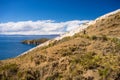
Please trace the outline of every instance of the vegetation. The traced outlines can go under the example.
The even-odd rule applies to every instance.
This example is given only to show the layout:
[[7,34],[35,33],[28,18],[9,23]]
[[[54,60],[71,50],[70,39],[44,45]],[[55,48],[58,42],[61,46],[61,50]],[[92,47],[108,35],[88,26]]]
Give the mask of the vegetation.
[[104,19],[97,20],[95,24],[86,29],[86,34],[81,33],[83,32],[78,33],[71,37],[66,37],[62,38],[64,39],[51,41],[49,45],[41,47],[39,47],[31,51],[27,54],[16,58],[0,61],[0,80],[120,80],[120,27],[117,26],[120,26],[120,12],[117,13]]

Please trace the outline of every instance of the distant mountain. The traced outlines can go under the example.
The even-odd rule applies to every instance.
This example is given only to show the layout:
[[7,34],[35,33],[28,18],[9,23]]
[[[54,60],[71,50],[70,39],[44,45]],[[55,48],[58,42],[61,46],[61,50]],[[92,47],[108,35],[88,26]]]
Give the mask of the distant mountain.
[[90,22],[79,26],[81,27],[73,31],[71,31],[56,38],[48,41],[42,44],[37,46],[37,47],[30,50],[15,58],[10,59],[6,60],[0,61],[0,80],[120,80],[120,10],[119,10],[112,12],[105,15],[96,19],[96,20]]

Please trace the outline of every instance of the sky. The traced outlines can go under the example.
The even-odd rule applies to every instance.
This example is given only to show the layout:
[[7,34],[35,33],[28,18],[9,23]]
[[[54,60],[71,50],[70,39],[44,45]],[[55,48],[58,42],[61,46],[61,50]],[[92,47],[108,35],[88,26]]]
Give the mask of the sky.
[[[72,29],[76,28],[81,24],[95,19],[100,16],[112,11],[116,10],[120,8],[120,0],[0,0],[0,34],[22,34],[20,33],[28,34],[26,33],[32,34],[36,34],[39,32],[43,32],[40,34],[52,34],[61,33],[72,30]],[[43,29],[46,28],[47,30]],[[56,27],[56,28],[53,27],[57,26]],[[62,22],[62,26],[61,24]],[[30,32],[27,32],[28,31]]]

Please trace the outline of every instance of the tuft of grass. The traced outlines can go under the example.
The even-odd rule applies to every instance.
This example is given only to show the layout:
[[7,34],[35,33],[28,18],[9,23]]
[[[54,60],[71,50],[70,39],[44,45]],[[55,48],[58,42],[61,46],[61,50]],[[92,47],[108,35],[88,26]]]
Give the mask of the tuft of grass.
[[7,64],[5,65],[0,67],[0,71],[5,70],[7,70],[11,72],[12,73],[16,73],[18,69],[18,68],[17,64]]
[[45,80],[61,80],[59,79],[63,77],[61,76],[59,76],[61,75],[57,72],[54,73],[54,74],[47,76]]
[[108,74],[110,73],[110,69],[106,68],[104,68],[99,70],[98,70],[100,75],[103,80],[107,80]]
[[115,49],[118,53],[120,49],[120,39],[116,38],[112,38],[111,41],[112,42],[114,42],[116,46],[115,45]]
[[108,37],[106,35],[102,35],[101,39],[104,41],[108,41]]
[[13,80],[12,77],[13,76],[17,74],[18,70],[18,65],[16,64],[6,64],[2,66],[0,66],[0,73],[1,77],[0,75],[0,80]]

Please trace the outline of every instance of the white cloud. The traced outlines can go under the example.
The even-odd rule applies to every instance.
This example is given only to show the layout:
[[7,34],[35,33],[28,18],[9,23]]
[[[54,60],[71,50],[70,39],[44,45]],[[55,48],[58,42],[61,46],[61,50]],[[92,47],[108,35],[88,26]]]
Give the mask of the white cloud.
[[79,21],[81,20],[77,20],[62,22],[56,22],[52,20],[40,20],[38,21],[28,21],[12,22],[4,23],[0,23],[0,34],[6,34],[10,35],[14,34],[29,35],[40,35],[47,34],[45,35],[50,34],[60,34],[74,29],[78,28],[80,24],[88,22],[90,20],[83,20]]

